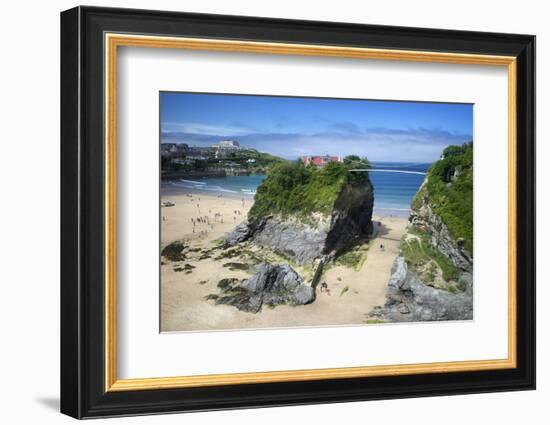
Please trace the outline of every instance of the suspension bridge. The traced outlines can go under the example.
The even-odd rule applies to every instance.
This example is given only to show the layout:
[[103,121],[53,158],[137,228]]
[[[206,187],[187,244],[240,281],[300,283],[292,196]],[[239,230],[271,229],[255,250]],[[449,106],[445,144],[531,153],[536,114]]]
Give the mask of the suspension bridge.
[[403,170],[385,169],[381,169],[372,168],[368,169],[352,169],[348,171],[357,172],[365,172],[363,171],[372,172],[381,172],[396,173],[413,174],[422,175],[426,175],[426,173],[425,172],[415,171]]

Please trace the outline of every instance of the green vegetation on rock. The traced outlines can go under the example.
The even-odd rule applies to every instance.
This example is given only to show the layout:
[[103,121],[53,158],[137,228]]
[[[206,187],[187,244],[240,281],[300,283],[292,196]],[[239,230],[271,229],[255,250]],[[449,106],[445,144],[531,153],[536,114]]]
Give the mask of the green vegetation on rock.
[[374,318],[368,318],[370,319],[366,319],[365,323],[368,324],[383,324],[388,322],[385,320]]
[[412,209],[419,209],[426,201],[435,213],[439,215],[448,228],[451,235],[455,240],[462,238],[464,242],[464,246],[471,254],[473,250],[473,143],[468,143],[461,146],[450,146],[445,149],[441,159],[434,163],[428,172],[424,186],[418,192],[412,202]]
[[[271,167],[275,165],[287,162],[286,160],[268,153],[260,152],[254,149],[248,148],[250,149],[242,149],[236,152],[230,154],[225,158],[239,164],[244,167],[249,171],[256,173],[266,172]],[[253,163],[247,162],[253,159]]]
[[284,217],[292,215],[298,218],[304,218],[313,213],[320,213],[328,216],[332,211],[337,196],[344,184],[358,185],[368,180],[368,172],[350,172],[351,169],[368,168],[368,161],[354,156],[345,158],[344,163],[338,162],[333,162],[321,168],[313,165],[306,166],[300,161],[293,163],[281,163],[273,166],[262,183],[257,189],[254,205],[249,213],[249,219],[253,220],[271,215],[279,215]]
[[358,245],[360,246],[355,246],[339,255],[338,256],[335,261],[335,264],[353,268],[354,270],[359,271],[367,257],[368,245]]
[[417,237],[404,238],[401,242],[401,252],[408,266],[417,272],[421,273],[428,283],[433,282],[436,274],[436,263],[439,268],[445,281],[458,280],[460,274],[460,270],[442,253],[430,243],[428,236],[420,230],[414,227],[408,231]]

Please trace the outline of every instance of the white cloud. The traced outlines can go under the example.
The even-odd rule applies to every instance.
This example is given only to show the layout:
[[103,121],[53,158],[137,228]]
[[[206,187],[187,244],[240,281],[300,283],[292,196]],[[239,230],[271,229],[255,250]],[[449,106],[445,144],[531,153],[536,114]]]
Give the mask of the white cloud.
[[242,145],[291,159],[304,155],[323,154],[365,156],[374,161],[432,162],[438,158],[444,148],[450,145],[457,145],[471,141],[471,135],[457,134],[439,129],[427,129],[423,128],[403,130],[383,128],[372,128],[360,129],[347,125],[331,126],[328,130],[314,134],[280,133],[267,133],[255,132],[242,127],[208,126],[200,124],[180,124],[167,132],[163,124],[163,141],[177,141],[200,145],[208,145],[224,138],[234,138],[240,141]]
[[201,135],[216,135],[225,134],[235,136],[250,134],[252,130],[244,126],[233,125],[233,126],[203,124],[201,123],[180,123],[162,122],[162,131],[166,133],[177,133],[181,132],[186,133],[193,133]]

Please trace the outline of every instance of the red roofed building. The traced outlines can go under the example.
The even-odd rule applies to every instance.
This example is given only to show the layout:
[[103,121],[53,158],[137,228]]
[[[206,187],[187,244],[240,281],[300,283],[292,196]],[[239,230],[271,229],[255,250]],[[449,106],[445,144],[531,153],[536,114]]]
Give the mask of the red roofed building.
[[323,156],[305,156],[301,157],[302,162],[306,165],[310,165],[311,164],[319,167],[323,167],[332,162],[342,162],[342,158],[338,156],[330,156],[327,155]]

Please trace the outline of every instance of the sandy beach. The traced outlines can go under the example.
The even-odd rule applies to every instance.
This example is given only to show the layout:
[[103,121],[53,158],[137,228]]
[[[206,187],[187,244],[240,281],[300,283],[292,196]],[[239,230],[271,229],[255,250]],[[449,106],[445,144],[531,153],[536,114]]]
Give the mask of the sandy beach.
[[[163,193],[162,202],[170,201],[176,205],[161,208],[161,249],[177,240],[184,240],[192,254],[179,263],[169,262],[161,265],[161,328],[162,332],[257,328],[367,324],[367,314],[373,307],[384,304],[385,292],[392,264],[398,253],[400,240],[406,231],[407,218],[392,216],[373,216],[374,228],[373,237],[367,246],[360,247],[366,254],[366,258],[358,268],[335,264],[326,270],[324,276],[328,291],[317,291],[317,298],[312,304],[296,307],[283,305],[272,308],[264,308],[258,313],[247,313],[227,305],[216,305],[204,297],[218,292],[217,283],[223,278],[245,278],[251,276],[251,272],[232,267],[230,263],[237,260],[224,258],[218,247],[220,239],[244,219],[253,204],[253,199],[194,193],[182,194]],[[270,260],[278,260],[271,254],[262,253],[257,247],[249,246],[243,249],[249,255],[258,256],[271,255]],[[296,270],[303,275],[308,275],[308,269]]]

